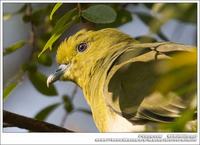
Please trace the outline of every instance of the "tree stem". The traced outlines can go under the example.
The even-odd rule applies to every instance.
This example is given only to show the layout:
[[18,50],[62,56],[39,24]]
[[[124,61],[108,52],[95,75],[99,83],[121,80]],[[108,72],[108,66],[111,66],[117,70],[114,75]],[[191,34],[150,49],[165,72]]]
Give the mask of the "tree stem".
[[3,110],[3,123],[5,124],[9,124],[9,125],[21,128],[26,129],[33,132],[73,132],[73,131],[57,126],[46,122],[37,120],[27,117],[20,115],[7,111]]

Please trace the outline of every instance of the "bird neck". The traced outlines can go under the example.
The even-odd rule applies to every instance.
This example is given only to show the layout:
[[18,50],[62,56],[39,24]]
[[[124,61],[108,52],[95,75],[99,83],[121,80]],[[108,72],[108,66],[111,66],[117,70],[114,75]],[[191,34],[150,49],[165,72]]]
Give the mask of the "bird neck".
[[85,75],[81,75],[85,77],[85,79],[81,79],[79,83],[82,88],[86,99],[91,108],[93,115],[94,119],[98,129],[102,132],[107,131],[109,127],[110,118],[114,115],[114,114],[107,105],[104,94],[105,81],[107,76],[107,73],[116,59],[126,50],[123,48],[124,44],[119,44],[118,47],[114,47],[119,49],[116,49],[108,48],[111,50],[108,52],[104,52],[106,53],[100,56],[105,56],[103,57],[97,58],[96,60],[90,61],[89,67],[90,66],[92,66]]
[[110,113],[109,109],[106,104],[106,102],[103,95],[103,87],[105,75],[104,69],[103,68],[98,70],[99,67],[98,66],[95,70],[94,74],[90,74],[88,78],[90,79],[86,81],[82,84],[86,85],[83,88],[84,95],[88,103],[91,108],[92,113],[94,121],[96,125],[100,132],[104,132],[107,130],[108,126],[108,120]]

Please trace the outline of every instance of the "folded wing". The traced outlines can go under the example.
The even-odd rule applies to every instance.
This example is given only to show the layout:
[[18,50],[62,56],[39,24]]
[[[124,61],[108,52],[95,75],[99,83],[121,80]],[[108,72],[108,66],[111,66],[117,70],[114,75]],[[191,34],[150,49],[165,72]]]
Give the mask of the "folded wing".
[[147,43],[145,44],[136,44],[129,48],[115,60],[111,67],[107,73],[107,78],[105,84],[104,95],[108,106],[115,112],[121,115],[131,122],[135,124],[140,124],[148,121],[161,122],[171,122],[175,119],[180,116],[183,111],[187,106],[187,102],[180,96],[175,92],[171,91],[164,95],[156,89],[155,85],[160,77],[161,74],[158,74],[156,66],[160,61],[164,61],[170,59],[172,54],[184,52],[190,53],[194,47],[171,43]]

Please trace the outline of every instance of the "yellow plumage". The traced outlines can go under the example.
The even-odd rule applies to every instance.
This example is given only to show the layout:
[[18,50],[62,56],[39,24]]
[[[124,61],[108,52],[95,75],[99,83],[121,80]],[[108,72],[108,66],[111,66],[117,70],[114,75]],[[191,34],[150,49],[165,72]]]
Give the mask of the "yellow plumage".
[[[140,43],[129,36],[115,29],[108,28],[97,31],[90,31],[82,30],[61,43],[58,49],[56,58],[58,63],[62,66],[56,74],[51,75],[48,80],[48,84],[58,79],[75,81],[81,88],[87,101],[91,108],[94,120],[99,131],[104,132],[122,132],[145,131],[146,124],[149,122],[161,122],[163,123],[172,122],[175,118],[180,117],[181,112],[185,109],[187,105],[178,94],[173,91],[167,94],[169,97],[164,97],[163,93],[156,89],[155,85],[161,75],[161,74],[155,71],[155,66],[162,61],[170,58],[172,53],[178,53],[183,52],[190,53],[194,52],[194,47],[167,42],[157,43]],[[192,93],[196,93],[193,89]]]

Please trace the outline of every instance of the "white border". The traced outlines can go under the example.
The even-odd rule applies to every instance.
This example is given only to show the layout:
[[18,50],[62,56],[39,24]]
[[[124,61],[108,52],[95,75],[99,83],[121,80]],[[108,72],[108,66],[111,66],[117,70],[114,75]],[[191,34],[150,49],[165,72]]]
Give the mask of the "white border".
[[[3,4],[1,1],[0,6],[0,34],[1,32],[0,37],[0,94],[1,92],[0,99],[0,122],[1,120],[0,124],[3,124],[2,114],[3,106],[3,53],[2,55],[3,49],[3,31],[2,33],[3,29],[2,25],[3,19],[2,21],[3,17]],[[0,125],[0,130],[1,134],[3,132],[2,125]],[[0,141],[2,137],[3,136],[0,136]]]
[[[2,125],[0,128],[1,134],[0,138],[1,144],[58,144],[112,144],[169,144],[182,144],[180,145],[188,144],[186,145],[193,144],[199,144],[199,132],[200,128],[198,122],[198,132],[196,133],[3,133],[2,130],[3,132]],[[69,0],[65,1],[57,0],[52,1],[50,0],[33,0],[35,1],[22,0],[18,1],[14,0],[3,0],[0,4],[0,14],[1,21],[0,25],[1,39],[0,44],[1,48],[0,53],[0,65],[1,70],[0,75],[1,79],[0,80],[1,82],[0,86],[1,98],[1,104],[0,119],[1,123],[0,124],[3,124],[2,116],[3,104],[3,69],[3,56],[2,52],[3,48],[3,19],[3,3],[22,3],[26,2],[31,3],[53,3],[58,2],[73,3],[77,2],[86,3],[90,2],[91,3],[109,2],[112,3],[129,3],[133,2],[144,3],[152,2],[156,3],[157,2],[162,3],[160,2],[181,3],[185,2],[188,3],[198,3],[197,28],[197,46],[199,49],[199,1],[197,0],[187,0],[177,1],[169,0],[165,1],[151,0],[146,1],[142,0],[141,1],[129,0],[115,0],[111,1],[107,0],[86,0],[88,1],[80,0],[79,1],[73,0]],[[179,135],[197,135],[197,142],[194,143],[190,142],[94,142],[95,138],[137,138],[139,134],[140,135],[161,135],[166,138],[166,135],[172,135],[170,134]],[[197,90],[198,110],[198,120],[200,120],[199,115],[199,89]],[[198,87],[196,88],[199,88],[199,84],[200,80],[199,75],[199,65],[200,61],[198,57],[198,75],[197,79],[198,83]],[[198,49],[198,55],[199,57],[200,56],[200,52]]]
[[108,138],[116,139],[114,138],[121,139],[129,139],[129,138],[133,139],[137,139],[139,134],[140,135],[162,135],[164,139],[168,135],[193,135],[197,133],[148,133],[3,133],[2,135],[2,139],[1,143],[4,144],[18,144],[22,145],[26,144],[46,144],[50,145],[53,144],[57,145],[70,144],[149,144],[153,145],[162,144],[173,145],[171,144],[182,145],[186,145],[184,144],[191,145],[198,144],[198,142],[95,142],[96,137],[97,138],[103,138],[110,139]]

